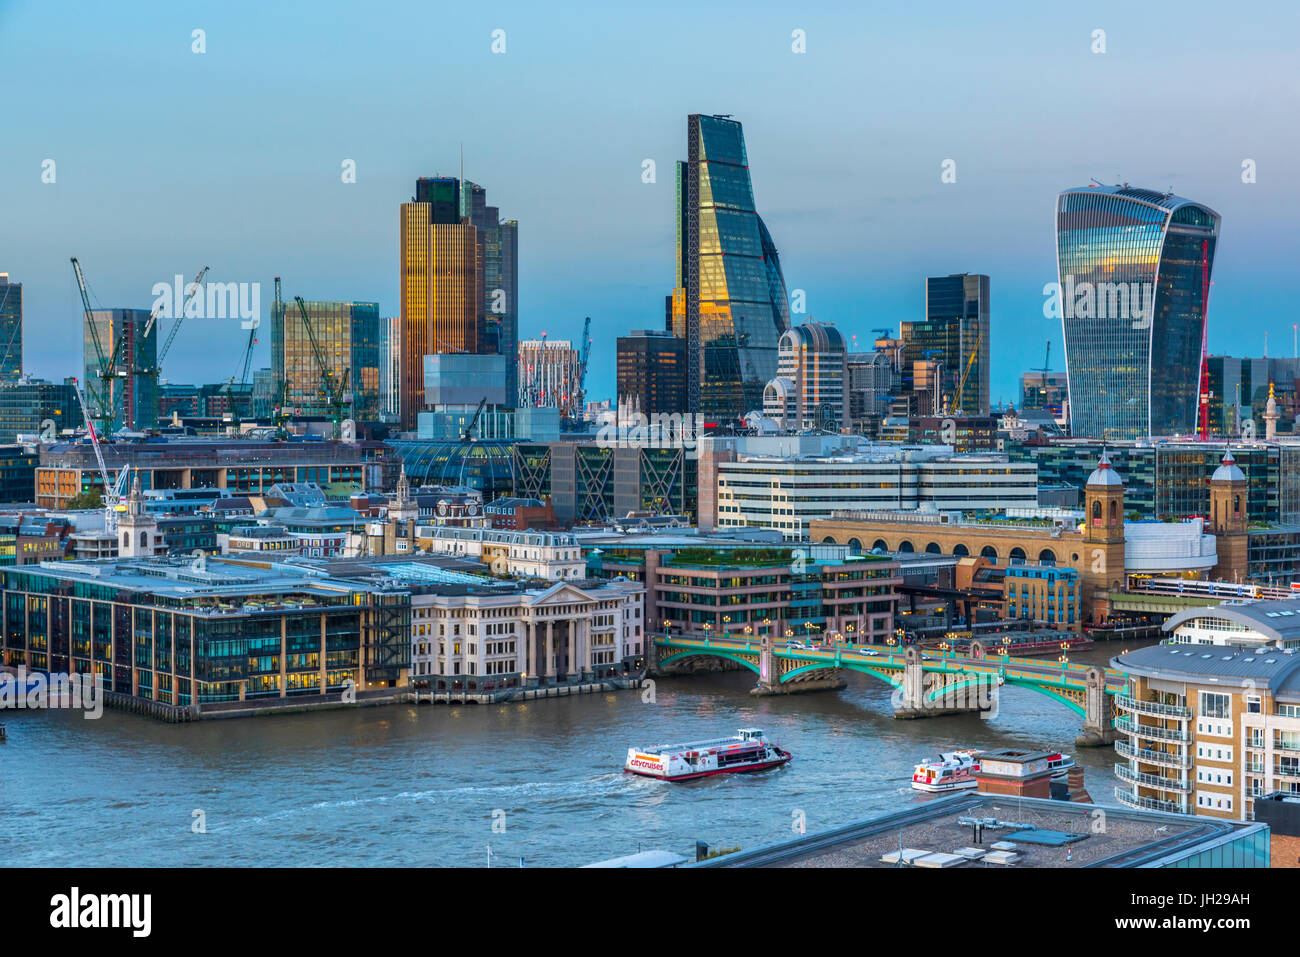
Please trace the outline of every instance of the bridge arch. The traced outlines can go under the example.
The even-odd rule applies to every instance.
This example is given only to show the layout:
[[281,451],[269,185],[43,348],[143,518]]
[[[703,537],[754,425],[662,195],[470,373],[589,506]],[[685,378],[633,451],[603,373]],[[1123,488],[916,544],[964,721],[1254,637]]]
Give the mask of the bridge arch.
[[896,550],[901,553],[915,553],[915,548],[913,544],[910,540],[903,539],[899,544]]
[[952,554],[956,557],[965,557],[969,556],[969,550],[965,544],[958,543],[953,548]]
[[986,545],[981,549],[980,556],[983,557],[988,558],[994,561],[998,561],[998,554],[996,548],[991,545]]
[[739,663],[756,674],[760,672],[757,664],[740,656],[718,648],[709,648],[707,649],[686,649],[663,658],[658,662],[661,667],[695,657],[713,657],[724,658]]

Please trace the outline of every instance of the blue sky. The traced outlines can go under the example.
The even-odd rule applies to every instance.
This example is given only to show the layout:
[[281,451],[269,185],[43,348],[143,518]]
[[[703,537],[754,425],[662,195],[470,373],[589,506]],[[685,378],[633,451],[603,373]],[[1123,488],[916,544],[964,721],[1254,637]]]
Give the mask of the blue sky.
[[[1300,192],[1299,6],[1291,3],[949,3],[923,9],[899,4],[692,3],[603,4],[332,2],[0,2],[0,268],[25,284],[27,369],[52,379],[75,373],[80,361],[80,307],[68,259],[78,255],[100,304],[149,308],[152,284],[209,264],[211,280],[262,282],[264,314],[276,273],[290,296],[379,301],[382,315],[397,313],[398,210],[419,175],[455,174],[462,142],[467,177],[487,186],[489,201],[520,222],[520,334],[577,337],[584,315],[593,316],[592,397],[613,393],[614,337],[631,328],[658,327],[673,278],[673,162],[684,156],[688,112],[732,113],[744,123],[757,204],[779,248],[789,288],[806,290],[809,313],[869,342],[871,330],[921,315],[924,277],[968,270],[992,275],[993,399],[1014,399],[1018,372],[1041,363],[1045,339],[1053,339],[1053,368],[1061,368],[1060,326],[1042,318],[1043,286],[1056,278],[1051,213],[1056,192],[1093,178],[1167,189],[1209,205],[1224,217],[1210,308],[1212,351],[1259,355],[1268,329],[1272,354],[1291,354],[1292,281],[1300,251],[1295,221]],[[179,334],[164,374],[173,381],[219,381],[236,372],[243,340],[236,321],[190,320]],[[192,30],[206,30],[206,54],[191,53]],[[356,160],[357,183],[340,182],[343,160]],[[57,182],[41,183],[42,160],[55,159]],[[943,160],[956,160],[957,182],[940,182]],[[640,181],[645,158],[656,160],[658,182]],[[793,30],[805,30],[807,53],[791,53]],[[492,30],[505,30],[506,53],[492,54]],[[1257,183],[1241,182],[1244,159],[1256,161]],[[1096,29],[1106,32],[1106,53],[1090,52]],[[255,364],[268,365],[269,336],[262,337]]]

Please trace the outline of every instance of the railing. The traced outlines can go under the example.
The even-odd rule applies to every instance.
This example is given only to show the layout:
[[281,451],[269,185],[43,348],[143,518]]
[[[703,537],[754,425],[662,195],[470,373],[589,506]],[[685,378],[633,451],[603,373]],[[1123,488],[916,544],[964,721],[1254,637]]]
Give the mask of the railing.
[[1116,777],[1135,783],[1162,790],[1190,793],[1191,785],[1187,779],[1167,778],[1132,770],[1128,765],[1118,763],[1113,766]]
[[1126,695],[1116,695],[1113,702],[1120,708],[1145,714],[1167,716],[1185,719],[1191,718],[1193,710],[1189,707],[1166,704],[1138,699]]
[[1120,803],[1132,808],[1153,810],[1184,814],[1188,813],[1187,809],[1179,803],[1138,796],[1130,790],[1116,786],[1114,790],[1114,796]]
[[1275,776],[1295,778],[1300,779],[1300,766],[1279,764],[1274,766],[1272,772]]
[[1291,753],[1300,753],[1300,742],[1285,742],[1278,740],[1274,740],[1273,745],[1273,750]]
[[1115,719],[1114,725],[1116,729],[1123,733],[1154,739],[1169,741],[1184,744],[1190,743],[1190,736],[1187,730],[1172,730],[1154,726],[1135,723],[1130,721],[1125,717]]
[[1137,748],[1123,741],[1115,741],[1114,746],[1117,754],[1136,760],[1168,767],[1187,769],[1192,765],[1191,756],[1149,749]]

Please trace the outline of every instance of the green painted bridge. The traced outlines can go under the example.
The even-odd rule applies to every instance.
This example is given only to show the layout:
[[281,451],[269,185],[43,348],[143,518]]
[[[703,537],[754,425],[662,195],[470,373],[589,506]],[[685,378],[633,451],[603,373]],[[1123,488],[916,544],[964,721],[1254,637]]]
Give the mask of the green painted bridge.
[[969,653],[923,651],[915,645],[902,650],[840,644],[821,648],[767,638],[711,637],[659,634],[653,640],[658,670],[671,673],[692,660],[734,661],[759,676],[755,694],[785,694],[842,687],[844,669],[870,675],[895,687],[895,717],[915,718],[998,709],[1001,686],[1021,686],[1051,698],[1084,719],[1078,745],[1106,744],[1114,739],[1112,697],[1124,691],[1126,680],[1122,672],[1085,665],[1009,657],[991,652],[980,642],[973,642]]

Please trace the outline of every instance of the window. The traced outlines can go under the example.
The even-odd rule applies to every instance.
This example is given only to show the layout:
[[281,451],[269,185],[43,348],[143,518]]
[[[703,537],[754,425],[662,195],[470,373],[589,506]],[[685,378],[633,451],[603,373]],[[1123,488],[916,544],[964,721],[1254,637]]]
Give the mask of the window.
[[1200,694],[1200,714],[1205,717],[1218,718],[1230,718],[1230,695],[1203,691]]

